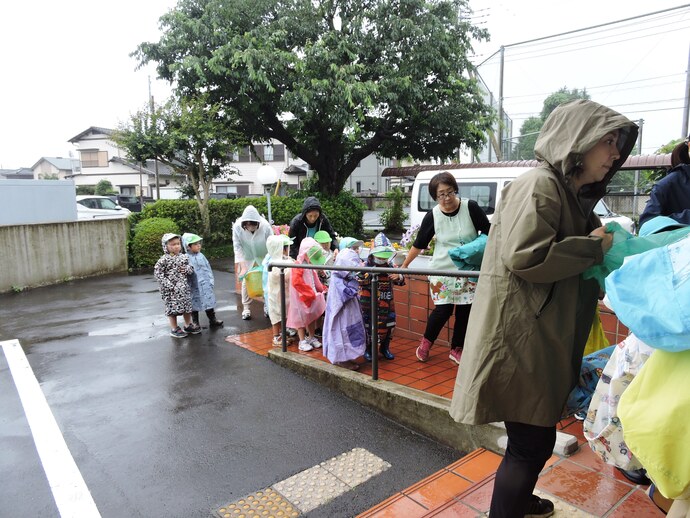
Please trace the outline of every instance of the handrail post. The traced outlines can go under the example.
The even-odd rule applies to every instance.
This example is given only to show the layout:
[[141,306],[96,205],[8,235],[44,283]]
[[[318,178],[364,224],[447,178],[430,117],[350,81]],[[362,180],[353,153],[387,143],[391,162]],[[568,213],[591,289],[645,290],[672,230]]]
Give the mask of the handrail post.
[[285,268],[280,268],[280,292],[281,314],[281,326],[282,348],[282,352],[287,352],[287,328],[286,321],[287,317],[286,313],[285,286]]
[[378,275],[374,273],[371,280],[371,308],[370,323],[372,370],[372,380],[378,380]]

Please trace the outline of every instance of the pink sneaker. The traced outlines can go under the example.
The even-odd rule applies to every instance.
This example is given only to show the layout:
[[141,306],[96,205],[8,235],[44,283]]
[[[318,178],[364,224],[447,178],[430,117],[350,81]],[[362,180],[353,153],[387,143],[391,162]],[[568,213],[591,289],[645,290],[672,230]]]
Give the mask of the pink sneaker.
[[450,361],[451,360],[459,365],[460,363],[461,358],[462,354],[462,349],[460,348],[456,348],[458,349],[451,349],[449,356]]
[[428,361],[429,357],[429,352],[433,343],[427,339],[423,337],[418,348],[416,350],[416,356],[420,362],[424,362]]

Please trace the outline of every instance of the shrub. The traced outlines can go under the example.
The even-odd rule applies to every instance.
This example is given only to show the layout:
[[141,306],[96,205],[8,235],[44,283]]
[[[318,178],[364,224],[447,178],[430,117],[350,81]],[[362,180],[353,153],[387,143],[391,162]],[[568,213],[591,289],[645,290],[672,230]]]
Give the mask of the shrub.
[[406,203],[407,198],[402,188],[395,187],[385,195],[390,202],[390,206],[383,211],[380,217],[380,221],[384,226],[384,233],[394,233],[399,234],[404,232],[404,223],[407,216],[404,211],[404,207]]
[[180,230],[176,222],[168,218],[149,218],[138,223],[134,229],[134,236],[131,243],[133,267],[146,267],[153,266],[162,254],[161,239],[165,233],[174,233],[179,234]]
[[[232,238],[232,225],[248,205],[252,205],[267,218],[267,202],[265,197],[246,197],[237,199],[212,199],[208,201],[211,226],[211,235],[203,235],[200,213],[196,200],[160,200],[154,203],[145,205],[137,220],[142,223],[153,218],[164,218],[176,224],[178,231],[199,234],[204,238],[204,247],[221,249],[231,244]],[[288,196],[276,196],[271,198],[272,218],[277,225],[289,224],[293,217],[301,212],[304,199],[312,194],[318,197],[324,211],[336,232],[342,236],[360,237],[362,233],[362,221],[364,205],[348,191],[329,198],[310,193],[301,192]],[[131,265],[142,266],[134,253],[134,241],[132,241]],[[132,240],[138,232],[138,227],[130,217],[133,228]]]

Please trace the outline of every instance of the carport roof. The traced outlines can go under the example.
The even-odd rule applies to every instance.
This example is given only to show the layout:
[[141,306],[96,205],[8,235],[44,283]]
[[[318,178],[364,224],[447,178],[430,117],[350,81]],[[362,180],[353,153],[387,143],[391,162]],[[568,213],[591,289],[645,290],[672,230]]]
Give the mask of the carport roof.
[[[401,167],[388,167],[383,170],[382,176],[387,177],[416,177],[421,171],[442,171],[460,169],[468,169],[492,167],[537,167],[539,162],[536,160],[523,160],[519,161],[511,161],[480,163],[459,163],[428,165],[420,165]],[[621,168],[621,170],[654,169],[665,169],[671,167],[671,154],[651,155],[639,155],[629,156]]]

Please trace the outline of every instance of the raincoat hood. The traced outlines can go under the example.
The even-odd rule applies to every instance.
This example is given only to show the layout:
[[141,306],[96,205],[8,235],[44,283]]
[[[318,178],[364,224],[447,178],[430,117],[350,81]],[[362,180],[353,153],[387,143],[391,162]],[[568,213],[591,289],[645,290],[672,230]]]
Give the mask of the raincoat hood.
[[283,236],[276,235],[272,235],[267,238],[266,245],[268,254],[272,260],[283,260],[283,249],[285,245],[285,241]]
[[167,243],[171,240],[175,238],[180,238],[180,236],[176,234],[172,233],[167,233],[162,236],[161,243],[164,254],[169,254],[169,253],[167,249]]
[[584,155],[598,143],[606,134],[615,130],[619,131],[618,146],[620,156],[602,181],[586,185],[581,188],[579,195],[585,198],[601,198],[605,194],[607,185],[628,157],[636,142],[639,128],[626,117],[611,109],[589,100],[577,100],[560,106],[552,112],[544,123],[536,142],[534,151],[537,159],[562,175],[568,185],[572,176],[581,169]]
[[[335,264],[339,266],[345,266],[356,267],[361,266],[361,261],[358,254],[353,250],[349,248],[346,248],[336,256]],[[349,272],[339,272],[346,274]]]
[[201,237],[195,234],[191,233],[184,233],[181,238],[183,246],[185,252],[188,252],[189,245],[202,241]]
[[258,223],[263,219],[256,208],[252,205],[248,205],[244,210],[239,220],[240,224],[242,224],[246,222],[251,221]]
[[304,200],[302,211],[302,216],[305,216],[307,212],[309,212],[312,210],[318,210],[320,214],[323,212],[319,201],[316,197],[310,196]]
[[297,258],[298,262],[307,262],[307,254],[309,249],[315,246],[320,246],[313,238],[304,238],[300,244],[298,256]]

